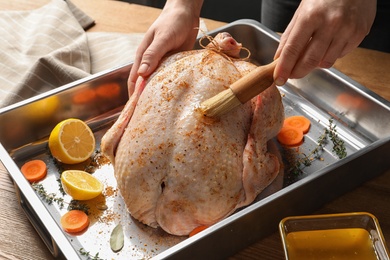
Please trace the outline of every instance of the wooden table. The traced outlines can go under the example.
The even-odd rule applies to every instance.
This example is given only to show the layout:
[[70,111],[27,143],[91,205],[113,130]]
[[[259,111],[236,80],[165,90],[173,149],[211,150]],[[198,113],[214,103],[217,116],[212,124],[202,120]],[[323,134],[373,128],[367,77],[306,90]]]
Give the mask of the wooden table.
[[[3,165],[0,165],[0,258],[15,259],[49,259],[53,258],[24,214],[17,201],[13,184]],[[159,9],[121,2],[104,0],[71,0],[75,4],[96,20],[96,25],[88,31],[121,32],[126,33],[137,32],[145,32],[150,25],[159,14]],[[354,190],[323,206],[317,213],[331,213],[365,211],[374,214],[379,220],[389,248],[390,248],[390,169],[378,177],[368,182]],[[335,67],[350,77],[390,101],[390,54],[359,48],[337,62]],[[276,232],[270,236],[248,247],[230,258],[232,259],[285,259],[279,234]],[[0,0],[0,10],[30,10],[46,3],[50,0],[37,0],[33,1],[21,0]],[[221,27],[224,23],[205,19],[206,24],[209,30]]]

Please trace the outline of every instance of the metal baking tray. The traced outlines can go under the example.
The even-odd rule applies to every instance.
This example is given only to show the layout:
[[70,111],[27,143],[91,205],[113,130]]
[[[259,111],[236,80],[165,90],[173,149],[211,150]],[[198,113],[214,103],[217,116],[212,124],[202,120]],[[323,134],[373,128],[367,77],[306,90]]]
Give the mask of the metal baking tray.
[[[66,212],[66,207],[62,209],[55,203],[49,205],[41,199],[22,175],[19,168],[25,161],[37,158],[45,160],[49,165],[48,177],[41,183],[48,192],[62,196],[58,190],[59,168],[48,153],[47,142],[49,133],[58,122],[69,117],[75,117],[86,121],[93,130],[98,141],[116,119],[127,100],[127,78],[131,63],[74,82],[16,104],[0,109],[0,158],[15,183],[15,189],[21,205],[29,219],[53,255],[70,259],[86,258],[79,253],[80,248],[103,259],[140,259],[157,258],[184,259],[225,258],[277,230],[279,221],[286,216],[308,214],[319,208],[325,203],[356,187],[390,168],[390,160],[385,156],[390,150],[390,103],[334,69],[318,69],[303,79],[289,80],[287,84],[279,88],[283,98],[286,116],[300,114],[311,119],[312,127],[299,151],[309,153],[316,145],[317,139],[327,125],[329,119],[333,118],[339,135],[345,144],[349,156],[340,160],[332,152],[330,146],[325,146],[321,160],[316,161],[309,167],[304,168],[302,174],[291,176],[283,170],[276,180],[251,205],[239,210],[232,215],[191,238],[170,236],[159,229],[149,228],[132,219],[127,212],[121,198],[115,191],[116,186],[111,165],[103,164],[93,173],[105,183],[105,199],[108,209],[103,212],[95,209],[97,202],[90,202],[94,213],[90,215],[91,224],[87,232],[78,236],[72,236],[62,231],[59,222],[60,216]],[[251,51],[253,61],[260,64],[271,62],[279,41],[279,36],[254,20],[239,20],[213,31],[211,36],[226,30]],[[109,245],[109,235],[118,222],[124,226],[125,246],[119,253],[112,252]],[[97,95],[88,101],[86,93],[107,86],[120,89],[115,95]],[[43,114],[33,112],[39,102],[52,102],[53,97],[58,105],[54,111],[48,108]],[[65,195],[65,201],[71,200]],[[80,168],[86,165],[75,165]]]

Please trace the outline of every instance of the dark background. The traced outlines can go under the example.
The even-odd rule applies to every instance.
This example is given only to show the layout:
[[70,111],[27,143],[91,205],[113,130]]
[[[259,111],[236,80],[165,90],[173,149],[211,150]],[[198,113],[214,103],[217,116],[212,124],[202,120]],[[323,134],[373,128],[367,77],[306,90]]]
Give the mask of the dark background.
[[[201,16],[202,17],[225,22],[231,22],[240,19],[254,19],[260,22],[261,8],[261,1],[255,0],[241,0],[237,1],[219,0],[205,0],[202,7]],[[121,1],[138,4],[161,8],[165,5],[165,0],[121,0]]]

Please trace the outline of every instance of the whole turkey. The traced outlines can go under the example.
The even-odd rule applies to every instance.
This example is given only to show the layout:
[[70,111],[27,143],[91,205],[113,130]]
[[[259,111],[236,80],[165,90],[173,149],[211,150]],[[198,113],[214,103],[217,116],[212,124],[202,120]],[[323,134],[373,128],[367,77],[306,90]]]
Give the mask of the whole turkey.
[[119,190],[131,215],[143,223],[152,227],[160,227],[168,233],[176,235],[187,235],[197,226],[210,226],[233,213],[237,209],[253,202],[257,195],[269,185],[279,173],[280,163],[277,156],[268,151],[267,142],[277,134],[283,123],[284,111],[280,94],[274,85],[250,101],[219,118],[209,118],[204,116],[199,109],[200,103],[225,89],[256,66],[250,62],[238,59],[242,47],[229,33],[219,33],[204,49],[177,53],[165,58],[157,70],[147,79],[139,78],[134,89],[129,90],[130,98],[117,120],[104,136],[101,145],[101,150],[113,164]]

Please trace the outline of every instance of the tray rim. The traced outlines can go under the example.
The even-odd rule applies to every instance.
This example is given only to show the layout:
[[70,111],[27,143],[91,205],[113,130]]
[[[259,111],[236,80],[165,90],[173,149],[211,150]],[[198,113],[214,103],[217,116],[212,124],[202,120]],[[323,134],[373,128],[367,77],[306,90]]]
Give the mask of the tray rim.
[[[8,154],[2,144],[0,142],[0,150],[1,160],[4,166],[13,180],[16,193],[18,197],[18,201],[29,220],[48,248],[55,257],[59,256],[60,253],[58,249],[64,254],[65,251],[68,257],[73,257],[69,259],[76,259],[80,257],[67,239],[64,233],[55,221],[44,205],[43,201],[37,196],[36,192],[32,189],[31,185],[23,176],[19,168],[10,156],[2,156]],[[32,223],[33,217],[23,206],[20,194],[21,192],[29,205],[34,205],[34,212],[39,218],[39,224],[41,225],[50,233],[51,239],[44,237],[44,235],[36,226],[37,223]],[[52,244],[51,246],[46,243],[51,240]]]

